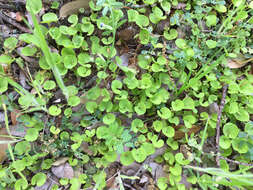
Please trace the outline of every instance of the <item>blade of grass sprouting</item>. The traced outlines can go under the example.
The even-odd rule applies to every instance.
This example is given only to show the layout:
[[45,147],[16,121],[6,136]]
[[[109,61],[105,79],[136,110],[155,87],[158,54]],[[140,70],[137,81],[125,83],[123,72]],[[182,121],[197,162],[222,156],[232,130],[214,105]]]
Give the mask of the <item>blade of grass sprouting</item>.
[[69,98],[69,94],[67,89],[66,86],[65,86],[59,71],[56,65],[54,64],[51,52],[49,47],[42,32],[38,22],[34,13],[30,12],[35,29],[34,32],[40,43],[40,47],[46,59],[46,60],[50,67],[54,75],[56,81],[58,85],[62,91],[66,98],[67,99]]
[[11,86],[15,87],[18,90],[22,93],[24,94],[22,95],[28,96],[32,95],[31,97],[34,104],[34,107],[35,105],[38,112],[38,110],[42,110],[46,112],[47,112],[47,108],[43,106],[40,105],[37,101],[35,97],[21,86],[17,83],[8,77],[5,77],[5,78]]

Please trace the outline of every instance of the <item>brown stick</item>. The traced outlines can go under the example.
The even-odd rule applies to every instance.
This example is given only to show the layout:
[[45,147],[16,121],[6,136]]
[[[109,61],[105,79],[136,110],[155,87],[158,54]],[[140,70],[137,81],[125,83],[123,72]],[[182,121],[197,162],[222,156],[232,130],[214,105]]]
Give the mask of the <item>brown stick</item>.
[[227,157],[220,156],[220,159],[223,159],[229,162],[231,162],[235,164],[247,166],[252,166],[253,168],[253,164],[243,163],[245,162],[236,161],[231,159],[225,158]]
[[23,27],[23,26],[12,19],[5,15],[1,12],[0,13],[0,18],[1,18],[5,21],[19,29],[21,31],[27,33],[33,33],[27,28]]
[[220,167],[220,161],[219,163],[220,157],[220,150],[219,146],[220,136],[220,126],[222,113],[225,103],[225,99],[228,86],[229,85],[224,85],[223,88],[222,97],[218,112],[218,116],[216,126],[216,148],[217,152],[216,161],[218,167]]

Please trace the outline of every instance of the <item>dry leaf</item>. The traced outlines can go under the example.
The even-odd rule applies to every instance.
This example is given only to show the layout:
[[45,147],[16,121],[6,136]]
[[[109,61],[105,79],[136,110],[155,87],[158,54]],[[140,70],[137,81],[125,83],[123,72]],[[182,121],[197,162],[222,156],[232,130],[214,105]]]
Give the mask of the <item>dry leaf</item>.
[[53,163],[52,166],[58,166],[63,164],[70,158],[66,157],[62,157],[60,158]]
[[22,19],[22,14],[20,12],[16,12],[16,21],[21,22],[23,18]]
[[253,61],[253,57],[248,59],[247,59],[241,54],[237,55],[237,58],[233,59],[228,59],[227,62],[227,66],[232,69],[236,68],[240,68],[244,66],[248,63]]
[[[176,129],[174,137],[175,140],[181,139],[185,137],[185,132],[178,130],[183,126],[181,125],[177,126],[174,126],[175,131]],[[192,128],[189,129],[187,133],[189,137],[192,133],[196,134],[195,133],[199,132],[200,129],[202,129],[198,126],[193,125]]]
[[76,0],[78,1],[74,1],[64,4],[60,9],[59,14],[60,18],[63,18],[68,16],[72,14],[78,13],[79,9],[81,8],[88,9],[89,7],[89,0]]
[[17,123],[17,119],[21,114],[19,110],[14,109],[11,113],[11,117],[12,125],[16,125]]
[[[0,144],[0,164],[6,157],[6,151],[8,148],[8,144]],[[8,135],[7,130],[6,132],[6,128],[1,128],[0,131],[0,135]],[[0,142],[6,141],[10,141],[13,139],[6,137],[0,137]]]
[[234,59],[230,59],[228,60],[227,61],[227,66],[232,69],[236,68],[240,68],[244,66],[245,65],[247,64],[245,63],[243,63],[242,60]]
[[59,178],[66,178],[70,179],[74,177],[74,171],[72,167],[71,167],[69,163],[67,163],[57,166],[55,166],[51,168],[52,173]]

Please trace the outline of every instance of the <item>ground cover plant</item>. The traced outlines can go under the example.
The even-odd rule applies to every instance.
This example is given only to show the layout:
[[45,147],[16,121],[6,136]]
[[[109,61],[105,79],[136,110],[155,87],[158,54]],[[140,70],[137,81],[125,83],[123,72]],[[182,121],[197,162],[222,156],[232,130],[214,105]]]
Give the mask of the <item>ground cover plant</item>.
[[[253,189],[253,65],[253,2],[246,0],[103,0],[50,1],[28,0],[19,2],[20,10],[24,13],[16,12],[15,20],[9,16],[17,10],[16,1],[7,5],[0,0],[1,18],[3,24],[12,29],[7,36],[1,27],[0,64],[0,189],[33,189],[37,190],[52,189],[69,189],[73,190],[86,189],[127,189],[180,189]],[[16,34],[13,28],[19,29]]]

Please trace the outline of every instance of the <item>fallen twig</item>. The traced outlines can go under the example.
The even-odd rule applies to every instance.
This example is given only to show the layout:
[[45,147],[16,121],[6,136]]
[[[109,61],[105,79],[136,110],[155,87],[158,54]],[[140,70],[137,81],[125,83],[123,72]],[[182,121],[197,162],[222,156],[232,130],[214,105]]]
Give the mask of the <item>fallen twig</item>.
[[246,163],[234,160],[226,158],[227,157],[220,156],[220,159],[223,159],[229,162],[231,162],[235,164],[247,166],[252,166],[253,168],[253,164]]
[[23,26],[12,19],[4,14],[5,13],[0,12],[0,18],[1,18],[6,22],[7,22],[17,28],[21,31],[27,33],[33,33],[27,28],[23,27]]
[[216,126],[216,150],[217,152],[216,161],[218,168],[220,165],[220,161],[219,163],[220,157],[220,150],[219,146],[220,136],[220,126],[222,113],[225,103],[225,99],[227,91],[228,85],[225,85],[223,86],[222,97],[218,112],[218,116]]

